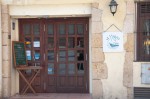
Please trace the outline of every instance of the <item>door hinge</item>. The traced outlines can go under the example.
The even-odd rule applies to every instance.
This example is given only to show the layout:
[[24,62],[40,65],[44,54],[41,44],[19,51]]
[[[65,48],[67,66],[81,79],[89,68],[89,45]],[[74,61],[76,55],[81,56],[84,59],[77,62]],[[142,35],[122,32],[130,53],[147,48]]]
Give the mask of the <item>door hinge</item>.
[[87,60],[87,52],[86,54],[86,62]]
[[45,60],[45,52],[44,54],[44,62]]
[[44,25],[44,33],[45,31],[45,23]]
[[86,32],[87,30],[87,23],[86,25]]
[[57,63],[58,61],[58,52],[57,54]]
[[86,89],[87,91],[87,87],[88,87],[86,82]]
[[44,81],[44,90],[46,90],[46,83]]

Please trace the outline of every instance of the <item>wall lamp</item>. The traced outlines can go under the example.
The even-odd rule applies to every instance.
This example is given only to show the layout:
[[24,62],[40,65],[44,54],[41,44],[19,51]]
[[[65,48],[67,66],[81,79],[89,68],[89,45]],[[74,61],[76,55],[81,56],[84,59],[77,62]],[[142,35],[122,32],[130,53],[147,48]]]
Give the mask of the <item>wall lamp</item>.
[[116,14],[118,4],[117,3],[115,0],[111,0],[110,5],[109,3],[110,9],[110,10],[114,17],[115,12]]

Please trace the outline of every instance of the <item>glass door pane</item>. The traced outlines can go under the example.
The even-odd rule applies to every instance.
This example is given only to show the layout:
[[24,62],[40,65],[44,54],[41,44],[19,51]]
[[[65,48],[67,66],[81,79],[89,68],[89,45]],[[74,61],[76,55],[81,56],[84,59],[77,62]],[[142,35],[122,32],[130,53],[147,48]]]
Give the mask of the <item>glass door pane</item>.
[[75,25],[73,24],[68,24],[68,34],[70,35],[74,35],[75,33]]
[[54,51],[52,50],[50,51],[48,51],[47,57],[48,61],[54,62]]
[[48,35],[53,35],[54,33],[54,29],[53,24],[48,24],[47,29],[48,27]]
[[84,24],[77,24],[77,32],[79,35],[83,35],[84,33]]
[[75,38],[73,37],[69,37],[68,40],[68,48],[75,48]]
[[68,61],[75,61],[75,51],[73,50],[68,50]]
[[62,61],[66,61],[66,51],[59,51],[59,61],[61,62]]
[[59,40],[59,48],[66,48],[66,38],[64,37],[60,37]]
[[74,75],[75,73],[75,64],[68,64],[68,74],[70,75]]
[[50,63],[48,63],[48,74],[54,74],[54,64]]
[[23,24],[23,31],[24,35],[30,35],[31,33],[31,24]]
[[63,23],[59,24],[59,26],[58,31],[60,35],[62,35],[66,34],[65,31],[66,33],[65,29],[65,25],[66,24]]
[[58,69],[59,71],[57,72],[61,75],[65,75],[66,73],[66,64],[59,64]]
[[39,35],[40,33],[40,24],[34,24],[33,27],[33,31],[34,35]]

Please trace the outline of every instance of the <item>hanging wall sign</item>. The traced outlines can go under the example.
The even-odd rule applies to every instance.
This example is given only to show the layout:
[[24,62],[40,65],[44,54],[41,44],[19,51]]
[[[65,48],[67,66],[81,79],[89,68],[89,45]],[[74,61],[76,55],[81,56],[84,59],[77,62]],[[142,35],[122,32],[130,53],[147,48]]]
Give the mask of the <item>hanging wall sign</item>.
[[123,33],[121,32],[104,32],[103,35],[103,52],[122,52],[123,50]]

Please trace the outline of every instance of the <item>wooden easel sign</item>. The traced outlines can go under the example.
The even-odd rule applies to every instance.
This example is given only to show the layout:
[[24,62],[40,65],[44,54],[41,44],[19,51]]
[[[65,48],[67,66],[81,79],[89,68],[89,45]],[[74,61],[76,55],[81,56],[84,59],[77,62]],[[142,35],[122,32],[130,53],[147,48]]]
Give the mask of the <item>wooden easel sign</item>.
[[17,41],[13,41],[12,44],[12,51],[13,55],[14,59],[13,57],[14,61],[14,65],[15,67],[22,66],[27,66],[27,62],[26,58],[25,47],[24,42]]

